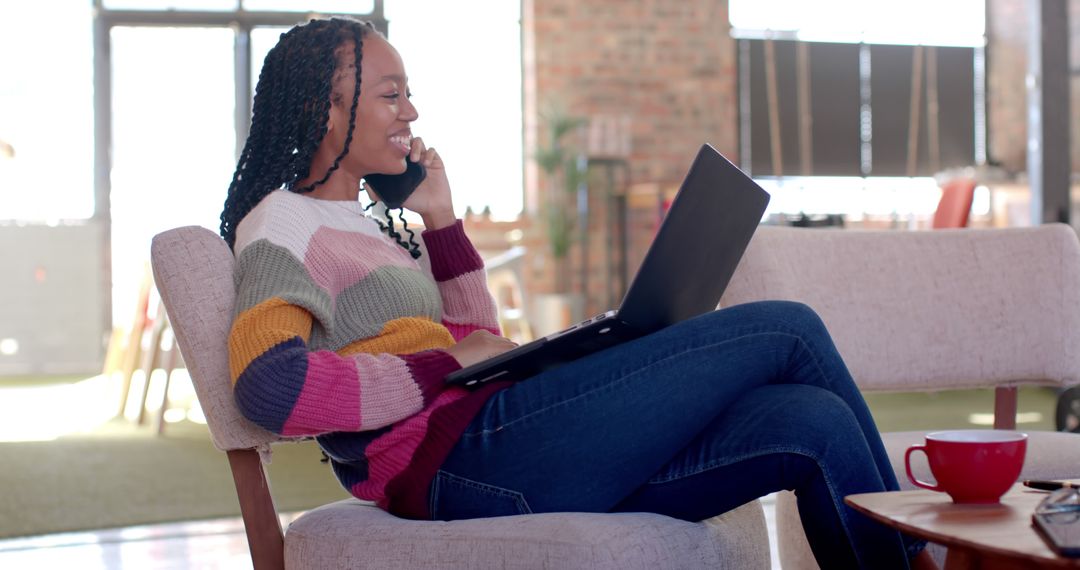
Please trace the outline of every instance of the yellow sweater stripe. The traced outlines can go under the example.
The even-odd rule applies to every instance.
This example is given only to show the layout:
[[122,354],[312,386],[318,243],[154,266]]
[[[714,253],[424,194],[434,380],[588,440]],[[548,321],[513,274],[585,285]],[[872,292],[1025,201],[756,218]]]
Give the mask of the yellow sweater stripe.
[[279,297],[272,297],[240,313],[234,321],[229,339],[230,371],[231,380],[234,385],[239,377],[252,361],[273,347],[285,341],[298,337],[306,343],[310,336],[313,320],[310,314],[302,308],[288,303]]

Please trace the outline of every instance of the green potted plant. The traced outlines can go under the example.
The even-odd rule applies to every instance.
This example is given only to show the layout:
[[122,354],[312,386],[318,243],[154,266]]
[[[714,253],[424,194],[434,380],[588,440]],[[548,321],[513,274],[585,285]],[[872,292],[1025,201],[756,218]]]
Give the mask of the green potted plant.
[[585,124],[585,119],[569,115],[557,107],[541,115],[546,132],[533,157],[543,174],[542,217],[554,274],[553,295],[536,295],[536,328],[538,332],[548,329],[557,330],[581,319],[584,307],[584,296],[571,290],[572,265],[570,255],[578,227],[577,202],[578,189],[585,175],[574,140],[576,132]]
[[543,195],[544,205],[543,216],[550,252],[554,260],[556,291],[563,293],[569,292],[570,263],[569,253],[574,240],[574,233],[577,227],[577,192],[585,174],[579,166],[579,155],[573,144],[565,139],[585,123],[584,119],[567,115],[558,108],[542,116],[547,130],[546,139],[536,151],[535,158],[539,167],[544,173],[544,179],[547,190]]

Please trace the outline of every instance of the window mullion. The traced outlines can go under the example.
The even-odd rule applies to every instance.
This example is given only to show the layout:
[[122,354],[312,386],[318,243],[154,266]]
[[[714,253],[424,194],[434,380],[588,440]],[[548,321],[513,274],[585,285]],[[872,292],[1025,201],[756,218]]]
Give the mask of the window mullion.
[[246,23],[239,23],[235,25],[234,61],[234,78],[236,149],[236,154],[238,161],[247,138],[251,116],[252,99],[251,70],[252,66],[251,41],[251,25]]

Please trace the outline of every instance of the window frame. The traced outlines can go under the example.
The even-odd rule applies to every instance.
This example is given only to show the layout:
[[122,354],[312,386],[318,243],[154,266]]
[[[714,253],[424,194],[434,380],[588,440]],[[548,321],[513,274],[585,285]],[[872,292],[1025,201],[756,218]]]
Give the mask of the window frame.
[[[384,15],[384,0],[373,0],[372,11],[367,13],[327,13],[244,10],[244,0],[238,0],[236,9],[226,11],[157,9],[147,10],[111,9],[104,6],[104,0],[93,0],[93,63],[94,209],[90,221],[102,226],[103,273],[111,283],[112,267],[111,209],[112,87],[111,28],[119,26],[142,27],[222,27],[234,30],[234,126],[236,134],[236,158],[240,154],[246,141],[250,123],[253,91],[252,76],[251,31],[258,27],[269,26],[293,26],[316,16],[350,16],[369,20],[383,35],[388,35],[388,23]],[[112,322],[112,287],[105,286],[103,308],[107,324]]]

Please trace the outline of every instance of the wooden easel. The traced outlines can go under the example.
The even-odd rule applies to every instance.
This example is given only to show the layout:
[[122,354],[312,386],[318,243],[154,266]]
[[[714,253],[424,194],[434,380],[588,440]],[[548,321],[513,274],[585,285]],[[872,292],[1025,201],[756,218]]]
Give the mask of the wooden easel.
[[[171,377],[177,363],[178,350],[170,329],[164,305],[159,302],[154,286],[149,264],[144,266],[132,321],[126,335],[126,342],[120,344],[125,335],[121,328],[114,329],[106,356],[103,375],[110,377],[119,372],[122,385],[117,416],[123,418],[131,395],[132,380],[136,369],[140,369],[145,373],[136,425],[146,424],[146,405],[152,372],[160,365],[166,372],[165,386],[157,419],[156,432],[161,435],[164,430],[164,415],[168,407],[168,393]],[[152,305],[156,305],[154,316],[150,316]],[[162,347],[163,338],[167,340],[167,345]]]

